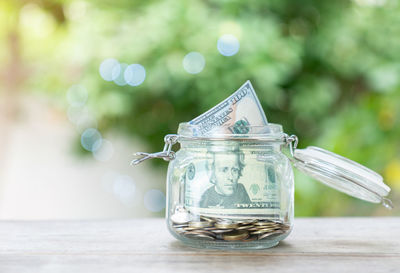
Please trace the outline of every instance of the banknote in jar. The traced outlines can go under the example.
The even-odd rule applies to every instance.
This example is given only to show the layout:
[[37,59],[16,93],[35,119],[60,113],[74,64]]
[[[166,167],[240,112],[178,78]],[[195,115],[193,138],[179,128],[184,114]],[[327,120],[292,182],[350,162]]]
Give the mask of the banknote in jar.
[[284,168],[288,166],[280,166],[274,158],[271,150],[271,156],[267,157],[268,151],[264,148],[262,152],[264,156],[260,158],[259,154],[254,152],[255,148],[241,147],[241,144],[232,144],[222,145],[219,142],[219,146],[204,148],[201,155],[197,154],[196,158],[187,166],[186,171],[183,177],[185,186],[184,193],[184,203],[186,208],[192,212],[204,215],[214,216],[221,215],[230,216],[238,218],[242,217],[259,219],[262,215],[263,218],[279,218],[281,187],[275,168]]
[[195,136],[206,136],[216,131],[220,133],[229,134],[245,134],[249,132],[250,126],[260,126],[268,124],[267,119],[252,85],[250,81],[246,81],[241,87],[230,96],[209,110],[189,122],[192,125],[197,125]]

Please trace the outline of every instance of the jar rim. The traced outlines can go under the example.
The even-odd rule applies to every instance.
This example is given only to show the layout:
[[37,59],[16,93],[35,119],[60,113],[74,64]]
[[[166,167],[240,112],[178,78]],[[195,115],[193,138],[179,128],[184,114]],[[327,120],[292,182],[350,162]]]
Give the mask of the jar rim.
[[243,139],[254,140],[283,140],[284,136],[286,135],[283,131],[282,125],[273,123],[269,123],[266,125],[257,125],[255,126],[251,125],[247,125],[239,128],[231,126],[223,125],[214,127],[205,134],[199,134],[204,130],[204,126],[191,124],[187,122],[179,123],[178,134],[180,138],[212,140],[234,139],[237,140]]

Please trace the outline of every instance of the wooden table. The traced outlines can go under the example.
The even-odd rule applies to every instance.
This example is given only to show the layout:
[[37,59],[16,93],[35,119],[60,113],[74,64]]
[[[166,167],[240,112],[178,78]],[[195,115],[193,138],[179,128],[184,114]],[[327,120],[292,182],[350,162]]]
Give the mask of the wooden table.
[[6,221],[0,222],[0,273],[50,272],[83,273],[158,272],[295,272],[400,272],[400,218],[301,218],[295,220],[295,227],[291,235],[274,248],[254,251],[223,251],[194,249],[183,245],[168,233],[164,219],[151,219],[96,221]]

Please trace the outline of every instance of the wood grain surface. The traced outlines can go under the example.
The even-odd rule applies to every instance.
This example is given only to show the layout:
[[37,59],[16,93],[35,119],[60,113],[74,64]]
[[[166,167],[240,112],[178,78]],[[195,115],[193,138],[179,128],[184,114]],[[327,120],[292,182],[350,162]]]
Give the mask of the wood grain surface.
[[252,251],[226,251],[194,249],[183,245],[168,233],[164,219],[147,219],[96,221],[0,221],[0,273],[51,272],[85,273],[156,272],[302,272],[400,272],[400,218],[377,218],[296,218],[293,232],[275,248]]

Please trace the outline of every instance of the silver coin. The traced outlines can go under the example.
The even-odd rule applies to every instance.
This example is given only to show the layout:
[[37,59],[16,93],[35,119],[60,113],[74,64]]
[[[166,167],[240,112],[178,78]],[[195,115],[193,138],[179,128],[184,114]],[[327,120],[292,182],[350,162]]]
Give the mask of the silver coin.
[[182,230],[188,231],[192,231],[200,229],[196,227],[185,227],[181,229],[184,229]]
[[234,230],[235,229],[218,229],[210,231],[216,234],[220,234],[230,232]]
[[189,223],[189,227],[200,228],[211,227],[212,225],[213,224],[207,221],[190,221]]
[[237,223],[229,222],[217,222],[216,224],[215,222],[215,227],[219,228],[220,229],[233,229],[238,227],[239,225]]
[[177,211],[179,212],[174,213],[170,218],[171,221],[176,224],[184,224],[189,222],[190,220],[190,214],[186,212],[181,211]]
[[188,224],[173,224],[172,226],[175,228],[181,228],[188,227]]
[[259,235],[259,238],[257,239],[261,240],[265,238],[271,237],[275,235],[283,234],[285,232],[280,232],[276,231],[272,233],[267,233]]
[[186,230],[182,228],[175,228],[175,231],[178,233],[182,233],[186,232]]

